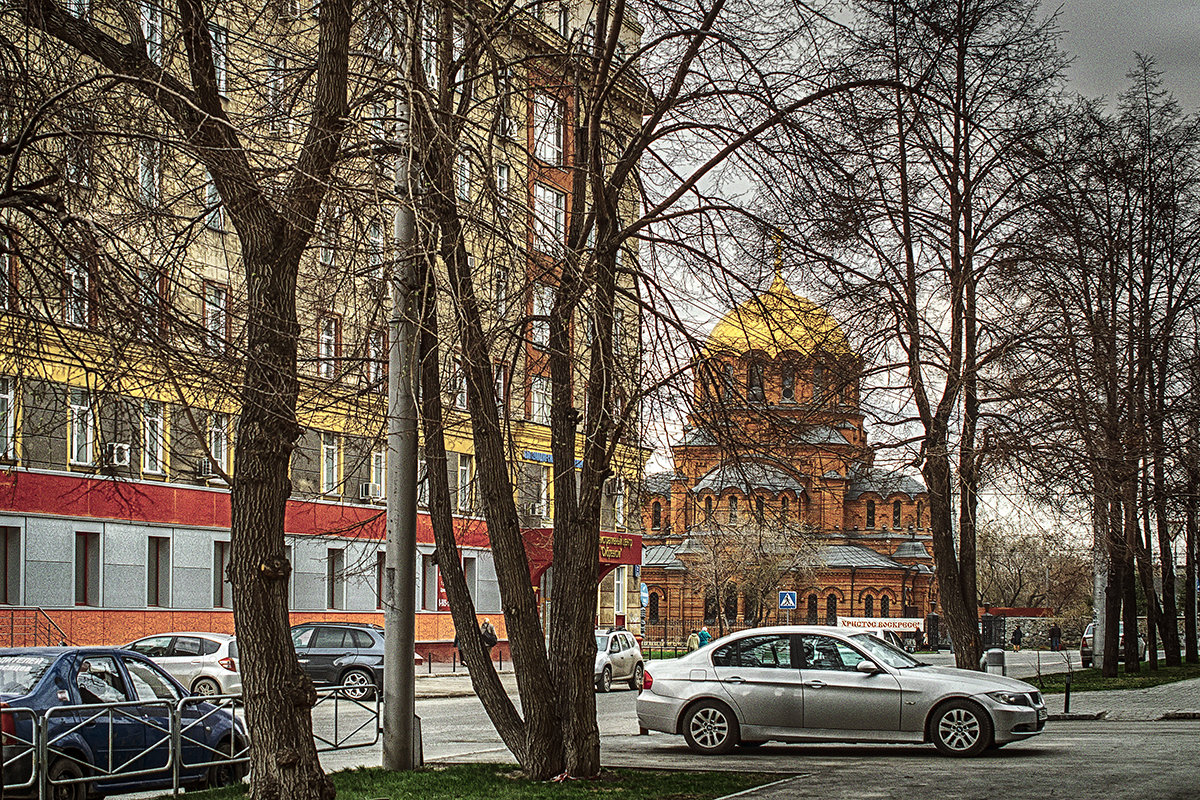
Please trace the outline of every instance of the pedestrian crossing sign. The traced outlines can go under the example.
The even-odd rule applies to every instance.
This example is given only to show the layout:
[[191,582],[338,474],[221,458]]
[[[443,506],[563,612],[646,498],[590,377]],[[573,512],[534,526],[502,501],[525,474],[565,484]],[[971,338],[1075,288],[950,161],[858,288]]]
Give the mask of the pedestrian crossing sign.
[[779,597],[778,606],[780,610],[796,610],[797,606],[797,592],[793,591],[779,591]]

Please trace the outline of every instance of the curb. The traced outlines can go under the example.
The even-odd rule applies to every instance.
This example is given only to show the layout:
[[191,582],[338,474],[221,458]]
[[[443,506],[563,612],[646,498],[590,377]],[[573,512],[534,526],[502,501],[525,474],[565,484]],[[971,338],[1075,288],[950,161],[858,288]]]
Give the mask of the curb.
[[1171,711],[1165,713],[1157,719],[1161,721],[1172,720],[1193,720],[1200,719],[1200,711]]
[[1090,721],[1101,720],[1106,719],[1108,712],[1106,711],[1091,713],[1070,713],[1048,714],[1048,721]]

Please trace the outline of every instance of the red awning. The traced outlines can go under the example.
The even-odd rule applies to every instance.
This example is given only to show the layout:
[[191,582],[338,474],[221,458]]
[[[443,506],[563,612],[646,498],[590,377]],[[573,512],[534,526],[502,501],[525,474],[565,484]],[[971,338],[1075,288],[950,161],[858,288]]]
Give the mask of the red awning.
[[[598,556],[601,577],[618,565],[637,565],[641,564],[642,548],[641,534],[607,531],[601,530],[600,535],[600,544]],[[530,563],[531,579],[535,585],[539,583],[543,574],[551,565],[553,554],[553,527],[522,529],[527,557]]]

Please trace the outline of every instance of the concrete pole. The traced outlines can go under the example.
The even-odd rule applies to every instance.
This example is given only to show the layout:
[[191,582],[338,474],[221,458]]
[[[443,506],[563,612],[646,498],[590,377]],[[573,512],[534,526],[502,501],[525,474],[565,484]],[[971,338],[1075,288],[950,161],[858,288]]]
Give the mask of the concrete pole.
[[[414,212],[408,186],[408,153],[397,158],[396,191],[400,197],[394,221],[394,234],[397,256],[392,285],[392,309],[389,330],[387,501],[387,534],[384,587],[385,641],[382,763],[387,770],[409,770],[422,765],[419,721],[415,717],[415,665],[417,445],[416,370],[417,334],[415,300],[417,291]],[[397,111],[398,141],[408,143],[408,110],[400,98]]]

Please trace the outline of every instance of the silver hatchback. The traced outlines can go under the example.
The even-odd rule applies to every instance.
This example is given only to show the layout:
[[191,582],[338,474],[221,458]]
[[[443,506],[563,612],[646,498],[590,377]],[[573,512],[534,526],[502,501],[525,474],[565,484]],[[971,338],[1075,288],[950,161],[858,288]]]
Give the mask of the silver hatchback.
[[701,753],[726,753],[738,745],[755,746],[769,740],[789,742],[820,741],[933,743],[942,754],[973,757],[986,750],[1041,733],[1048,715],[1041,694],[1030,684],[998,675],[927,665],[880,639],[857,630],[815,626],[784,626],[746,630],[726,637],[681,658],[655,663],[646,673],[636,706],[640,728],[684,736],[690,748]]
[[644,663],[640,647],[632,634],[625,630],[612,629],[602,630],[597,629],[595,633],[597,652],[595,660],[595,679],[597,691],[608,692],[615,680],[627,680],[631,689],[641,689]]
[[125,645],[125,649],[133,650],[151,659],[196,695],[240,694],[242,690],[241,674],[238,669],[239,654],[235,637],[229,634],[206,632],[178,632],[148,636]]

